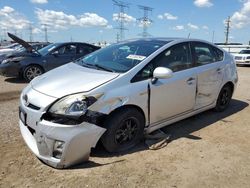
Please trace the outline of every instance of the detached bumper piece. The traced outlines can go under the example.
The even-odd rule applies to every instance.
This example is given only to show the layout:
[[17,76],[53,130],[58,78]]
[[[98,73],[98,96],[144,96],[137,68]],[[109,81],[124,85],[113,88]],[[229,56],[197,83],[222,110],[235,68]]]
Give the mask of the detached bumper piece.
[[28,146],[37,157],[50,166],[57,168],[66,168],[72,165],[88,160],[90,154],[91,148],[95,147],[96,144],[106,129],[90,123],[84,122],[78,125],[64,125],[58,124],[43,120],[36,125],[37,126],[32,128],[24,124],[21,120],[19,121],[21,133],[25,141]]

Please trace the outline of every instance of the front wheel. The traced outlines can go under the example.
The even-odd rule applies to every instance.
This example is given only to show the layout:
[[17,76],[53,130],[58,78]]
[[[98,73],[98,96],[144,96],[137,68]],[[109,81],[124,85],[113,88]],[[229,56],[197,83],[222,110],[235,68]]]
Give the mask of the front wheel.
[[143,136],[144,126],[145,122],[144,117],[139,111],[133,108],[125,108],[113,113],[107,120],[105,123],[105,128],[106,126],[107,130],[102,137],[102,141],[103,145],[107,151],[112,152],[120,152],[126,150],[127,150],[133,147],[140,141]]
[[42,74],[43,74],[44,71],[43,70],[40,66],[35,65],[31,65],[29,66],[24,69],[23,76],[25,80],[29,82],[36,77]]
[[233,92],[231,87],[229,85],[225,85],[221,90],[218,97],[215,109],[216,111],[221,112],[225,110],[228,106],[231,100],[232,96],[232,92]]

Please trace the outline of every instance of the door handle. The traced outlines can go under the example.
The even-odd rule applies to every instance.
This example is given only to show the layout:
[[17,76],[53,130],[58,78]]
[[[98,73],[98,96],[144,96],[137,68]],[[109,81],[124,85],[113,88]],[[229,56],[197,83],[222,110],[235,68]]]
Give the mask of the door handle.
[[190,78],[186,81],[188,85],[192,85],[194,80],[196,79],[192,77]]

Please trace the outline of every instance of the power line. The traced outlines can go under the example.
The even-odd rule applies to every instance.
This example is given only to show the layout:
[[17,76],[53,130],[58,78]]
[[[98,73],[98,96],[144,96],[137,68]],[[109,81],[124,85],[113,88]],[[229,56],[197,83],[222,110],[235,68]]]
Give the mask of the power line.
[[129,8],[129,3],[124,2],[122,1],[116,0],[112,0],[114,5],[120,8],[118,9],[120,10],[118,14],[118,19],[117,17],[119,24],[119,25],[116,29],[120,30],[119,31],[119,36],[117,38],[117,42],[122,41],[120,40],[124,40],[125,37],[124,32],[125,30],[129,30],[125,27],[125,9],[128,8]]
[[47,28],[48,24],[42,24],[42,25],[44,28],[45,38],[45,42],[49,42],[48,41]]
[[145,38],[145,37],[152,36],[148,33],[147,29],[148,30],[149,25],[153,23],[153,19],[152,21],[149,17],[149,12],[152,12],[153,8],[146,6],[138,5],[138,8],[142,10],[143,10],[143,17],[136,19],[138,20],[141,25],[142,23],[143,31],[140,35]]
[[230,21],[230,16],[228,16],[228,18],[225,23],[226,23],[226,26],[225,30],[226,28],[225,35],[226,39],[225,40],[225,44],[228,44],[229,40],[230,27],[231,19]]
[[29,29],[29,35],[30,33],[29,39],[31,43],[33,40],[33,28],[31,22],[28,29]]

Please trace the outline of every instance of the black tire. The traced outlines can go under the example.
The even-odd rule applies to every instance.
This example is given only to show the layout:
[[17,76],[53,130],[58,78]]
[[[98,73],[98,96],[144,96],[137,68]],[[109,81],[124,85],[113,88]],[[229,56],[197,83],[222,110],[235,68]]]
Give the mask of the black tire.
[[144,129],[145,123],[144,116],[139,111],[134,108],[125,108],[120,110],[119,110],[110,115],[110,116],[105,122],[105,128],[107,128],[107,130],[104,134],[101,139],[103,145],[108,152],[119,152],[127,150],[133,147],[137,144],[139,143],[143,136]]
[[28,66],[24,69],[23,74],[24,79],[29,82],[36,77],[44,73],[43,69],[39,66],[37,65],[31,65],[29,66]]
[[229,105],[232,97],[232,93],[233,91],[231,87],[229,86],[231,85],[225,85],[221,90],[218,97],[215,109],[215,111],[220,112],[224,111]]

